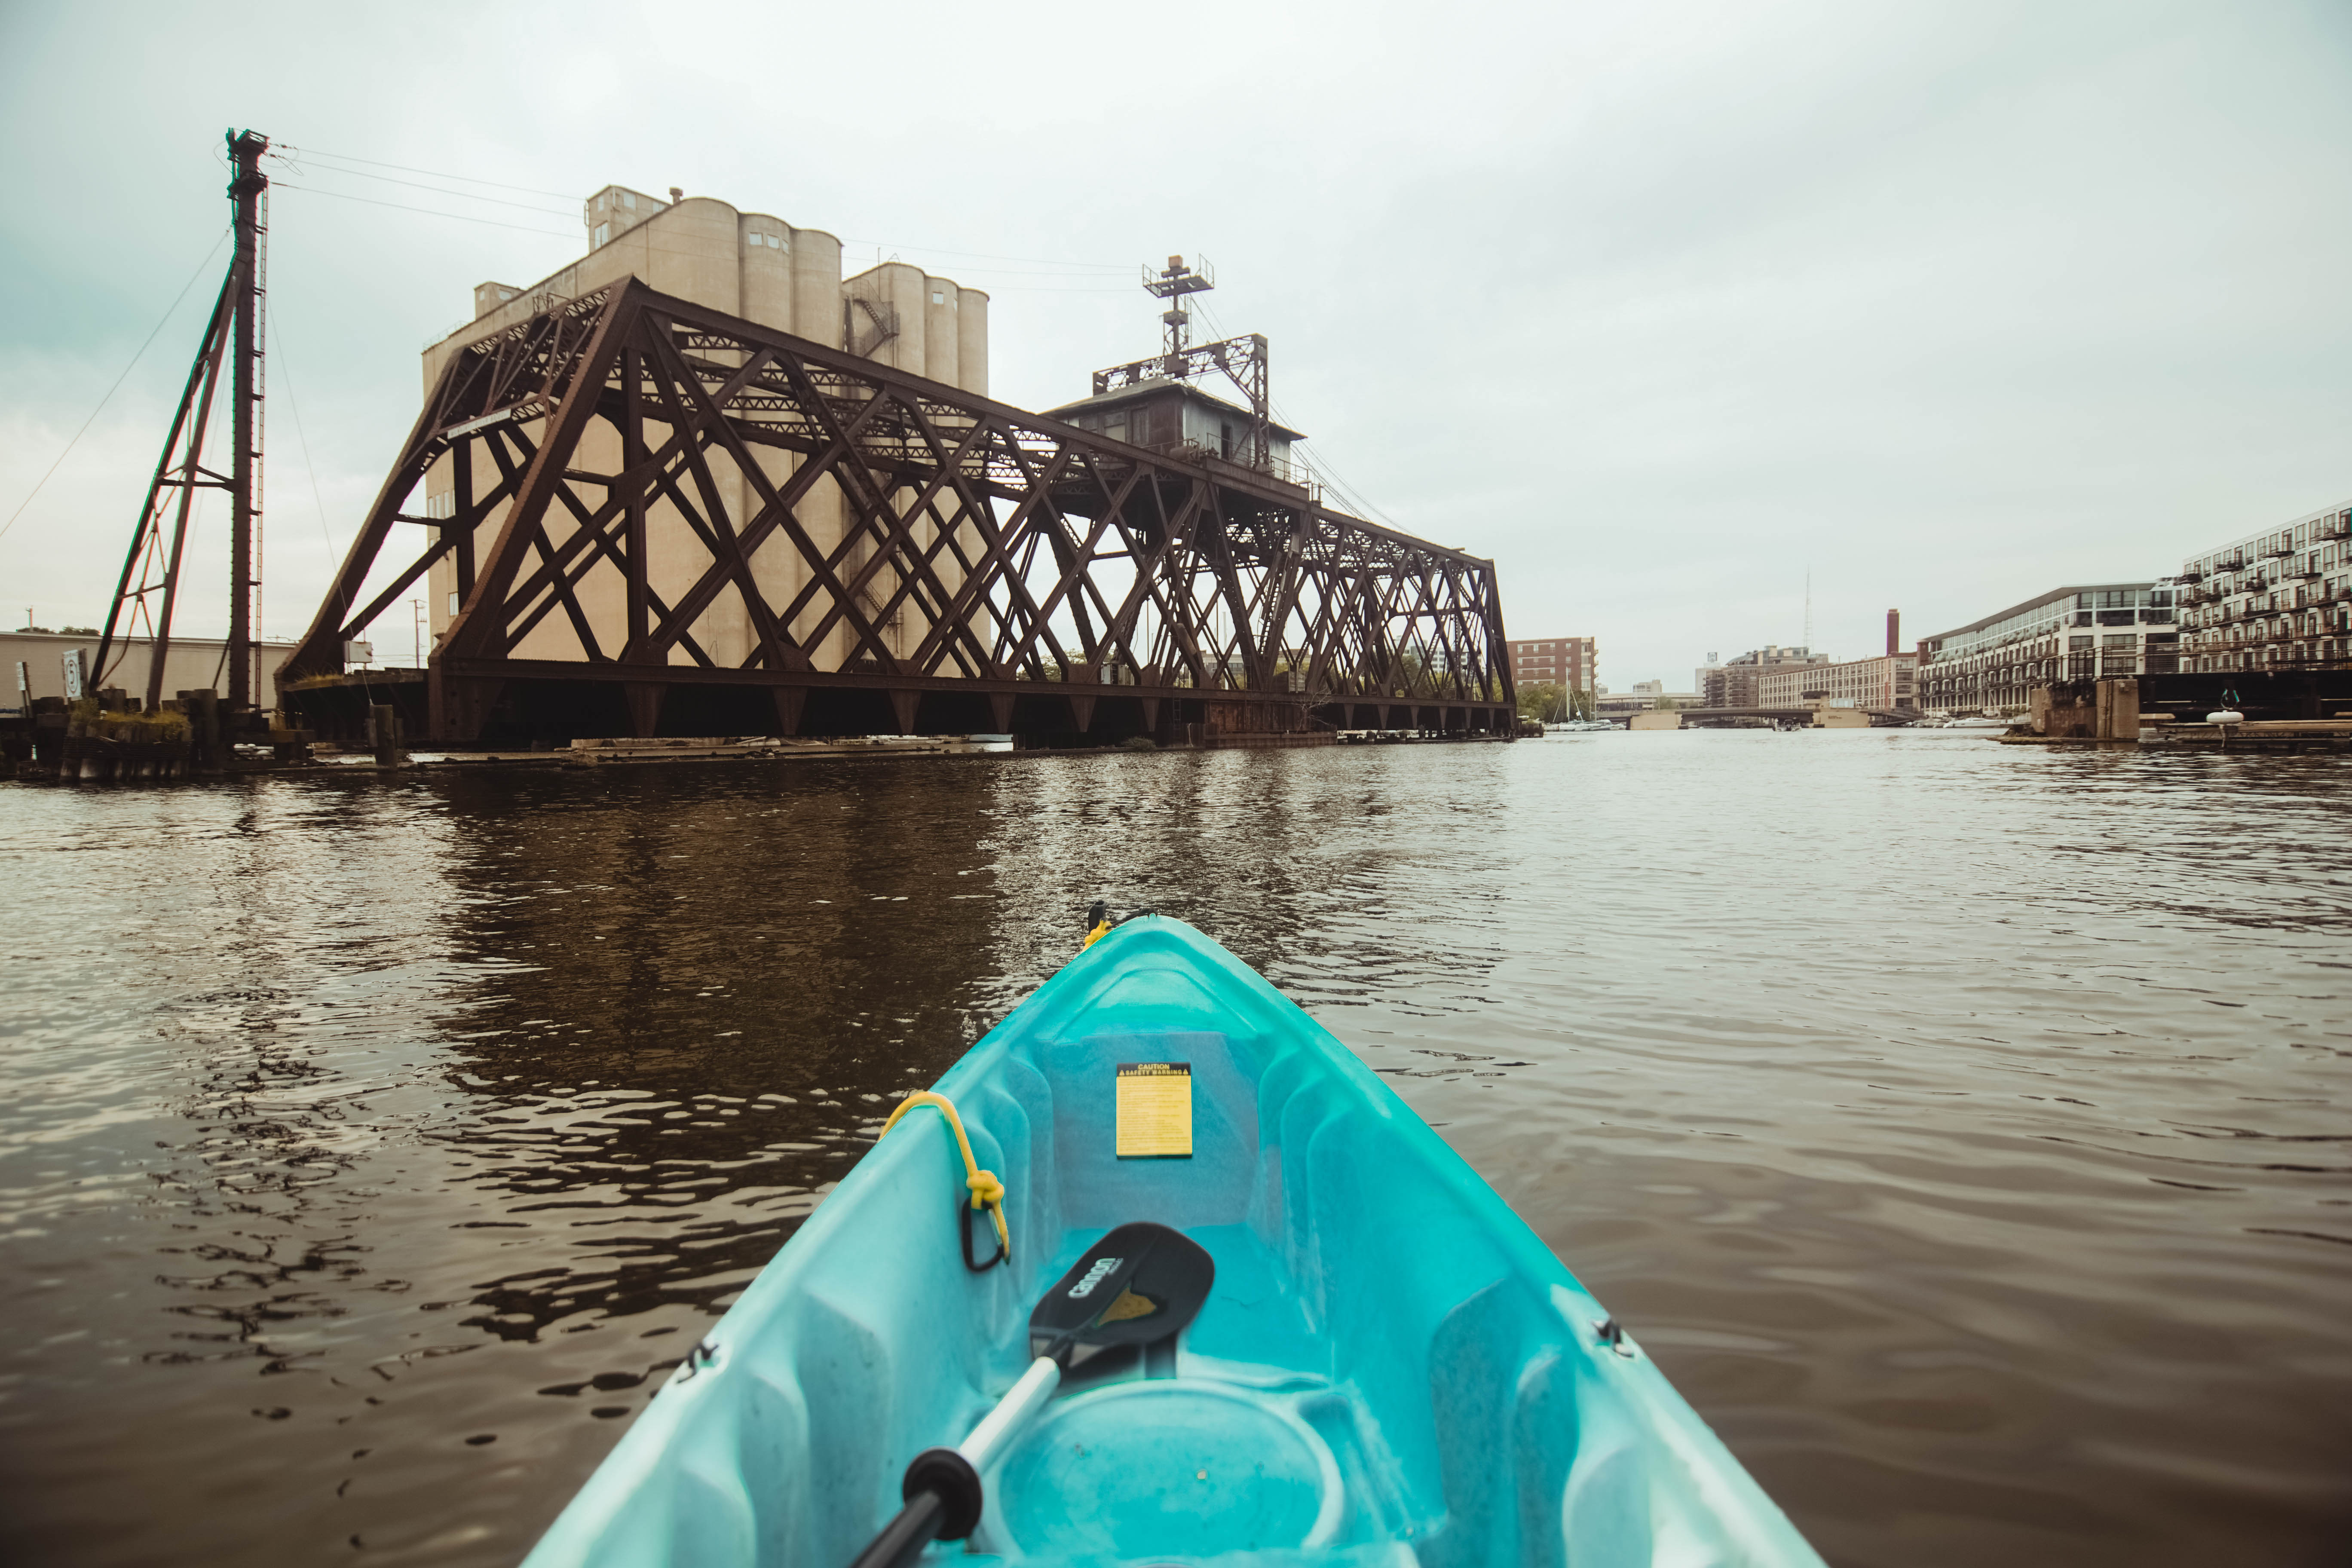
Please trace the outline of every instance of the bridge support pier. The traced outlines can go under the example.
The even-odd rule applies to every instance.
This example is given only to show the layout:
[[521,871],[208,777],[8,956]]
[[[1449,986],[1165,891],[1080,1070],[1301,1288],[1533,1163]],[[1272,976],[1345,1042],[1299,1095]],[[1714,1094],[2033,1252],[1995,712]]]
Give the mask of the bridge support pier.
[[658,734],[661,711],[667,692],[666,687],[658,682],[624,682],[624,695],[634,737],[649,740]]

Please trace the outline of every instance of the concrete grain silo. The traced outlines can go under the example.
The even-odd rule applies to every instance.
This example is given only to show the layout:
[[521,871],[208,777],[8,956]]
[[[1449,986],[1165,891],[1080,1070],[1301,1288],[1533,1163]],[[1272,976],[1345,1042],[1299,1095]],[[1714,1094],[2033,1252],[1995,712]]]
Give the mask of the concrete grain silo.
[[924,375],[954,385],[963,385],[957,372],[961,337],[959,324],[960,290],[957,285],[947,279],[925,277]]
[[795,306],[794,334],[836,349],[841,348],[842,249],[839,238],[822,230],[798,229],[793,230]]
[[739,220],[741,252],[740,314],[751,321],[783,331],[800,333],[795,319],[795,288],[793,231],[788,224],[764,214],[742,214]]
[[984,397],[989,389],[988,294],[976,289],[963,289],[959,291],[958,322],[958,386]]
[[[777,217],[673,190],[668,201],[627,187],[607,186],[583,204],[590,250],[579,260],[528,288],[485,282],[474,289],[474,320],[425,351],[422,369],[428,395],[453,353],[556,304],[633,276],[665,293],[973,392],[987,391],[987,296],[907,264],[889,261],[845,281],[840,239],[822,230],[795,228]],[[647,571],[653,591],[674,603],[707,568],[709,552],[677,505],[666,500],[646,510]],[[740,665],[757,645],[749,608],[730,584],[698,624],[697,639],[716,662]],[[628,641],[627,607],[616,574],[596,573],[582,580],[577,596],[599,646],[609,658]],[[751,557],[752,576],[769,603],[782,607],[804,587],[810,572],[793,542],[779,530]],[[840,545],[850,516],[840,490],[829,479],[801,500],[793,513],[819,550],[830,553]],[[460,494],[481,494],[499,480],[495,472],[457,476],[446,456],[431,469],[426,481],[427,515],[452,516]],[[575,659],[585,651],[566,616],[549,616],[514,650],[523,658]],[[729,460],[713,460],[710,476],[738,524],[751,516],[756,486]],[[457,611],[456,565],[446,556],[430,570],[431,622],[436,639]],[[909,652],[930,627],[904,602],[888,621],[887,638],[895,654]],[[846,668],[855,638],[845,623],[839,623],[811,658],[823,669]],[[769,484],[781,488],[802,459],[793,453],[761,447],[752,456]],[[583,437],[584,453],[617,468],[617,435],[600,421]],[[859,595],[875,617],[899,585],[886,569]],[[486,556],[505,520],[500,512],[475,529],[475,557]],[[551,516],[546,526],[560,543],[572,520]],[[785,630],[804,639],[821,608]],[[858,543],[850,552],[851,571],[866,558],[871,544]],[[542,421],[524,430],[534,445],[543,437]],[[940,563],[940,574],[953,588],[952,562]],[[692,657],[677,648],[670,662],[688,664]]]

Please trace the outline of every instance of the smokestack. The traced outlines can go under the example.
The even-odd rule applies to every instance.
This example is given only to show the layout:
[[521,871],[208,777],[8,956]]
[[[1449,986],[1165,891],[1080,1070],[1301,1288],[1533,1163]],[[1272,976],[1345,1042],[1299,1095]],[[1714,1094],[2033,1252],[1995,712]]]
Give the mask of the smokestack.
[[1886,630],[1886,655],[1891,658],[1898,653],[1900,646],[1900,617],[1898,609],[1891,608],[1887,611]]

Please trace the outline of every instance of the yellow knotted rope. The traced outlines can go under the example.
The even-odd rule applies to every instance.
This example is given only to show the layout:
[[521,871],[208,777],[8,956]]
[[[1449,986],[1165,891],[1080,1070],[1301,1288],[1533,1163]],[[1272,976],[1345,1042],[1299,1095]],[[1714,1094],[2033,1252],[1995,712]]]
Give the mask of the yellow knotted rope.
[[1002,1208],[1005,1187],[994,1173],[979,1168],[971,1144],[955,1106],[947,1097],[929,1091],[916,1091],[908,1094],[889,1114],[877,1139],[886,1135],[909,1110],[927,1104],[942,1110],[953,1132],[968,1173],[966,1184],[971,1193],[971,1207],[989,1209],[1003,1253],[1009,1258],[1009,1234]]

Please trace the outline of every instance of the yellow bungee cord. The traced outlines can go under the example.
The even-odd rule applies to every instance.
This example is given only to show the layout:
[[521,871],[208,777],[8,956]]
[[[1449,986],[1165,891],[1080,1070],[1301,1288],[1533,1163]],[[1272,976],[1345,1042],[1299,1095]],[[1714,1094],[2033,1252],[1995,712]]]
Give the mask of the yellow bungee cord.
[[972,1261],[967,1230],[965,1237],[966,1263],[976,1271],[1010,1259],[1009,1233],[1003,1208],[1005,1189],[1001,1180],[992,1172],[979,1167],[959,1113],[950,1099],[932,1091],[918,1091],[908,1094],[891,1111],[877,1139],[887,1134],[908,1110],[927,1104],[941,1110],[952,1131],[968,1173],[966,1182],[971,1209],[988,1209],[1001,1247],[998,1258],[986,1266]]

